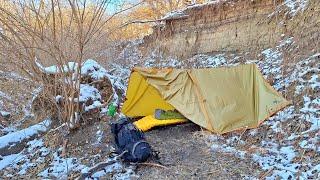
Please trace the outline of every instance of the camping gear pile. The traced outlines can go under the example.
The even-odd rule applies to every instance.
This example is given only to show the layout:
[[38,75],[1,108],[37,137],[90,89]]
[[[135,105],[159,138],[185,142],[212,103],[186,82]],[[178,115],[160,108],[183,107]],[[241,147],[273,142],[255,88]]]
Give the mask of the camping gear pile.
[[202,69],[156,69],[134,68],[130,77],[125,101],[122,108],[122,113],[129,117],[145,117],[146,122],[152,121],[152,116],[156,109],[171,110],[175,109],[185,117],[194,123],[212,132],[221,134],[241,129],[255,128],[266,119],[286,106],[290,103],[269,84],[266,81],[255,64],[247,64],[233,67],[214,68]]
[[147,160],[151,155],[152,153],[151,146],[145,140],[143,133],[139,130],[126,118],[122,118],[116,123],[111,124],[111,130],[114,136],[115,143],[116,145],[117,153],[121,155],[121,157],[124,161],[133,162],[143,162]]
[[146,142],[144,136],[143,132],[147,131],[155,127],[162,126],[184,123],[189,121],[185,117],[178,112],[174,110],[169,110],[167,111],[159,109],[156,109],[154,115],[150,115],[143,118],[139,120],[135,121],[129,118],[122,118],[115,123],[111,123],[111,130],[114,136],[115,144],[117,148],[117,152],[121,157],[124,161],[131,162],[144,162],[152,155],[152,151],[150,146],[148,142]]
[[[129,161],[144,161],[148,156],[150,146],[144,141],[140,131],[147,131],[155,127],[187,122],[189,120],[210,131],[220,134],[240,129],[255,128],[266,119],[286,106],[290,103],[271,86],[267,82],[254,64],[247,64],[234,67],[224,68],[198,69],[154,69],[134,68],[130,77],[125,101],[122,108],[122,113],[131,118],[144,117],[132,124],[120,121],[120,125],[113,127],[113,131],[118,149],[120,149],[119,153],[127,152],[124,158]],[[142,141],[143,143],[141,148],[146,148],[145,152],[141,149],[136,150],[133,146]],[[135,159],[138,155],[139,159]]]

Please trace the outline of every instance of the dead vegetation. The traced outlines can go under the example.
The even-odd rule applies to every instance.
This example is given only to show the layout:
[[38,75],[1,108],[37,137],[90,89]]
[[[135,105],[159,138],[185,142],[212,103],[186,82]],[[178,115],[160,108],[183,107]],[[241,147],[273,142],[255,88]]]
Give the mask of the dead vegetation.
[[[81,68],[67,66],[68,62],[72,60],[76,66],[81,65],[85,59],[92,58],[101,52],[101,48],[105,47],[110,40],[106,38],[110,32],[104,28],[114,16],[107,16],[107,7],[110,2],[104,0],[93,3],[86,1],[63,1],[54,0],[50,1],[10,1],[1,4],[0,9],[1,43],[1,62],[5,64],[19,74],[30,79],[30,84],[34,86],[41,86],[42,90],[34,103],[35,110],[45,107],[45,112],[41,115],[46,116],[53,116],[55,120],[68,123],[70,127],[74,127],[78,118],[76,114],[81,111],[82,106],[75,101],[79,96],[80,84],[84,82],[91,83],[95,83],[99,87],[99,83],[94,82],[86,77],[81,77]],[[110,80],[104,79],[105,84],[98,88],[105,92],[104,96],[108,99],[111,95],[110,86]],[[57,72],[54,74],[46,73],[43,68],[42,64],[47,65],[57,65]],[[56,95],[60,95],[63,101],[56,102]],[[128,6],[127,10],[133,8]]]

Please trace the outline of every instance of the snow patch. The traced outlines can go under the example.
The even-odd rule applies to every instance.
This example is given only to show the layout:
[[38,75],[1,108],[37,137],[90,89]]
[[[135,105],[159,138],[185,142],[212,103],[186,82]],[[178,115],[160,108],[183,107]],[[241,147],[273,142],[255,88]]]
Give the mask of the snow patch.
[[118,162],[115,163],[110,165],[103,168],[103,170],[96,172],[90,178],[97,179],[101,178],[111,173],[116,173],[114,177],[114,179],[131,179],[130,177],[134,174],[133,170],[129,167],[124,169],[124,167]]
[[51,123],[51,120],[49,119],[46,120],[38,124],[34,125],[22,130],[7,134],[7,135],[0,137],[0,148],[3,148],[8,146],[14,144],[18,143],[25,139],[29,138],[41,132],[43,132],[47,131]]
[[100,64],[95,61],[91,59],[88,59],[82,64],[81,69],[81,74],[83,75],[87,75],[91,77],[96,80],[101,80],[99,79],[105,78],[105,77],[110,79],[108,73],[105,68],[103,68]]
[[0,170],[1,170],[10,165],[15,161],[19,161],[25,157],[23,155],[19,153],[20,154],[13,154],[6,156],[2,157],[0,154]]
[[78,69],[78,63],[72,62],[68,62],[68,63],[61,66],[53,65],[54,66],[45,67],[39,62],[36,60],[35,62],[39,69],[48,74],[55,74],[63,72],[63,73],[67,73],[71,72],[72,73],[77,71]]
[[100,100],[101,98],[101,96],[99,90],[98,90],[92,86],[91,86],[87,84],[80,84],[80,91],[79,102],[85,102],[91,99],[91,100],[95,101],[96,100]]
[[[53,156],[53,159],[49,166],[51,166],[38,174],[39,177],[46,178],[55,177],[61,179],[66,179],[69,172],[74,171],[82,171],[80,170],[86,167],[86,166],[79,164],[78,160],[75,158],[63,158],[58,155],[58,152],[55,152]],[[62,151],[62,147],[58,150],[61,152]]]
[[285,0],[284,5],[288,7],[290,11],[289,12],[290,15],[295,15],[300,11],[304,11],[306,8],[308,4],[308,1],[310,0]]
[[0,116],[5,117],[10,117],[11,113],[6,111],[0,111]]

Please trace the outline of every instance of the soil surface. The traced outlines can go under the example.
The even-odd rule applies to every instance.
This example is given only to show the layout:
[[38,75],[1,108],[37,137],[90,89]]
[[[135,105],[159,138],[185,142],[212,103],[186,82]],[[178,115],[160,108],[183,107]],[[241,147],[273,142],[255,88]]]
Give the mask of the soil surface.
[[205,142],[208,142],[208,132],[201,130],[200,127],[192,123],[189,123],[181,125],[164,127],[155,129],[145,134],[147,140],[151,145],[154,150],[159,152],[160,162],[164,167],[159,167],[150,164],[159,164],[154,160],[150,161],[148,165],[144,164],[138,166],[136,172],[140,179],[218,179],[241,179],[245,177],[253,176],[257,177],[261,173],[254,163],[236,157],[230,153],[216,153],[211,151],[209,145]]

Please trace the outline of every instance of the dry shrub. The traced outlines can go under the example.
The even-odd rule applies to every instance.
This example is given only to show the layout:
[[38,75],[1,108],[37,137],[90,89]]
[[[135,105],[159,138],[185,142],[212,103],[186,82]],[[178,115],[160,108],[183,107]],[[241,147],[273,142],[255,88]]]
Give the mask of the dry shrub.
[[[63,122],[67,122],[70,127],[74,127],[78,117],[77,114],[80,110],[80,104],[76,103],[79,96],[81,68],[77,68],[66,66],[70,60],[80,65],[86,59],[91,58],[95,58],[108,43],[108,31],[105,27],[114,16],[108,15],[107,10],[110,1],[106,0],[91,1],[81,0],[52,0],[48,1],[40,0],[10,0],[0,4],[0,51],[1,61],[11,67],[16,71],[33,80],[34,83],[42,86],[43,90],[36,101],[34,109],[41,109],[41,107],[51,107],[52,112],[43,112],[44,115],[58,114],[56,118]],[[41,64],[50,65],[55,64],[58,68],[58,73],[51,74],[46,72]],[[63,100],[59,109],[56,99],[56,95],[61,95]]]

